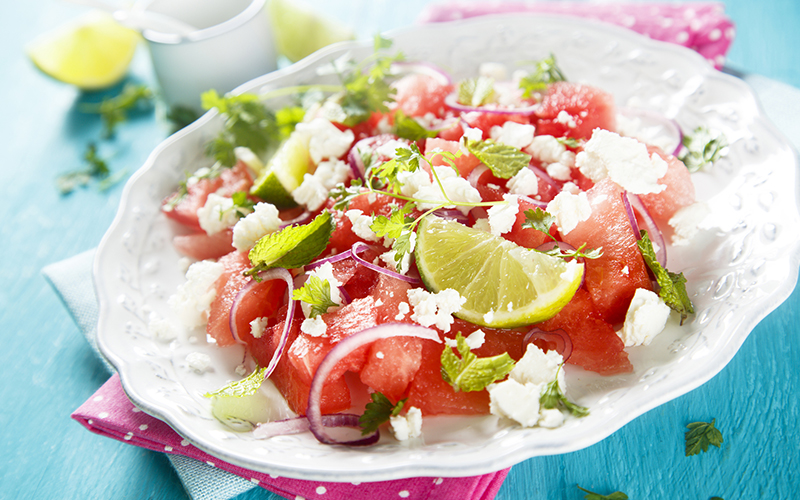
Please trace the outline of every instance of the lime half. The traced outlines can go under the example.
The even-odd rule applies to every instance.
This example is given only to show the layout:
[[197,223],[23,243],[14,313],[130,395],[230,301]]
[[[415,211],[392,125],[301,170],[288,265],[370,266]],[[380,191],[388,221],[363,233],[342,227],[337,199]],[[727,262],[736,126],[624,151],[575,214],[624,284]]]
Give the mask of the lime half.
[[307,145],[307,140],[298,135],[291,135],[279,148],[267,164],[261,175],[255,181],[250,193],[280,208],[290,208],[297,205],[291,194],[302,182],[305,173],[309,173],[313,165]]
[[451,287],[467,299],[456,316],[481,326],[511,328],[540,322],[552,317],[562,309],[580,287],[585,265],[524,248],[486,232],[470,228],[459,223],[429,216],[422,220],[418,229],[415,256],[420,275],[426,287],[434,293]]
[[84,90],[95,90],[108,87],[120,81],[126,74],[140,38],[138,33],[119,24],[108,14],[97,11],[93,11],[75,21],[42,35],[30,43],[26,48],[26,52],[33,63],[44,73],[59,81],[74,85]]

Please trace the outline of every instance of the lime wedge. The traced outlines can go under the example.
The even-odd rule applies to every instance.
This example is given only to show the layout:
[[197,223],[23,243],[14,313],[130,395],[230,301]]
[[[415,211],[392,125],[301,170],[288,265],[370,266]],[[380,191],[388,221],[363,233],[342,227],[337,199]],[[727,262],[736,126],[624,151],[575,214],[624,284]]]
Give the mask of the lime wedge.
[[42,72],[59,81],[74,85],[84,90],[95,90],[109,87],[120,81],[125,75],[141,36],[136,32],[120,25],[108,14],[97,11],[92,11],[73,22],[39,36],[26,47],[26,52],[31,60]]
[[420,275],[425,286],[434,293],[451,287],[467,299],[456,316],[481,326],[511,328],[540,322],[552,317],[566,305],[580,286],[584,269],[583,263],[571,262],[520,246],[486,232],[470,228],[459,223],[429,216],[423,219],[418,229],[415,256]]
[[309,55],[319,49],[336,42],[354,39],[354,33],[347,27],[329,18],[324,18],[299,2],[286,0],[270,0],[268,7],[278,51],[293,63]]
[[262,173],[255,181],[251,190],[251,194],[273,204],[279,208],[290,208],[297,205],[291,194],[303,181],[304,174],[309,172],[313,164],[309,152],[306,140],[300,136],[292,135],[282,144],[267,164]]

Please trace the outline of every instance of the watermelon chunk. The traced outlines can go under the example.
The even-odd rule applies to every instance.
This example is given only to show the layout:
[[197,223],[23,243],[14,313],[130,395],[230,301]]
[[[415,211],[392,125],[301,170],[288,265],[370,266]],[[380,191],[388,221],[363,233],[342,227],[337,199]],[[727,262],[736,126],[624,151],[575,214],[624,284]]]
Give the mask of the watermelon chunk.
[[224,270],[216,283],[216,296],[210,307],[207,328],[207,333],[214,338],[219,346],[227,346],[236,343],[230,328],[230,308],[239,291],[252,279],[247,276],[243,276],[242,272],[251,267],[247,252],[234,251],[220,258],[218,262],[224,265]]
[[441,118],[446,112],[445,98],[453,91],[453,86],[444,83],[431,76],[422,74],[410,74],[393,83],[396,90],[395,100],[398,109],[408,116],[422,117],[429,113]]
[[600,89],[587,85],[568,82],[557,82],[549,85],[541,103],[541,108],[535,113],[538,120],[536,124],[536,135],[552,135],[556,137],[569,137],[577,139],[589,139],[595,127],[614,131],[616,127],[614,100],[612,95]]
[[653,217],[666,221],[670,219],[678,210],[692,204],[696,201],[694,185],[690,173],[684,164],[674,156],[665,153],[655,146],[648,146],[648,152],[658,154],[668,163],[668,171],[657,183],[668,186],[662,192],[638,195],[642,202]]

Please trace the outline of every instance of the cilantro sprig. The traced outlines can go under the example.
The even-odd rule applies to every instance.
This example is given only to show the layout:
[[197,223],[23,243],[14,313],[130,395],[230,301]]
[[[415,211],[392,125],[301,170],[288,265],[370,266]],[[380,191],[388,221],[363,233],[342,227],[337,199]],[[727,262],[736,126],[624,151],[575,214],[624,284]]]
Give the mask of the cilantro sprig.
[[378,391],[371,394],[372,402],[366,404],[364,412],[359,419],[359,424],[362,429],[362,435],[367,435],[376,432],[382,424],[389,421],[391,417],[399,415],[408,399],[399,400],[395,405],[384,395]]
[[430,130],[424,127],[415,119],[406,115],[399,108],[395,113],[393,130],[395,135],[401,138],[407,139],[411,141],[416,141],[428,138],[432,138],[437,136],[440,130]]
[[558,367],[554,380],[547,385],[545,390],[540,397],[540,406],[546,409],[563,409],[568,411],[573,415],[577,417],[583,417],[589,414],[589,410],[585,407],[576,404],[568,400],[566,396],[561,389],[558,380],[558,372],[563,368],[563,363]]
[[637,245],[643,257],[645,262],[654,275],[659,286],[659,295],[666,305],[681,315],[681,325],[690,314],[694,314],[694,309],[685,287],[686,279],[682,273],[673,273],[668,271],[658,262],[654,248],[646,230],[641,230],[641,239],[637,240]]
[[557,220],[552,214],[538,207],[524,211],[525,219],[521,226],[523,228],[531,228],[547,234],[554,242],[556,240],[550,233],[550,229],[553,224],[556,224]]
[[311,306],[309,316],[311,319],[327,312],[329,308],[336,307],[340,305],[331,299],[331,286],[329,281],[313,275],[310,275],[305,283],[301,288],[294,290],[292,298],[295,300],[299,300]]
[[720,448],[723,441],[722,433],[715,426],[715,419],[708,423],[706,422],[694,422],[687,425],[688,430],[685,434],[685,456],[692,456],[707,451],[710,445]]
[[467,392],[483,390],[490,384],[505,377],[516,366],[514,361],[506,352],[501,355],[480,358],[472,352],[466,340],[459,331],[456,336],[456,348],[460,357],[455,354],[450,346],[446,346],[441,355],[441,370],[442,378],[451,385],[456,392],[461,391]]
[[713,132],[705,126],[699,126],[690,134],[686,134],[683,138],[682,144],[685,148],[678,158],[684,163],[690,172],[695,172],[715,162],[726,155],[729,149],[729,144],[726,136],[719,132]]
[[554,55],[551,53],[548,57],[537,62],[533,73],[522,78],[519,85],[523,91],[523,98],[531,97],[532,94],[546,89],[547,85],[559,81],[566,81],[566,77],[557,65]]
[[123,88],[121,92],[117,95],[103,99],[99,104],[86,104],[82,105],[81,110],[85,112],[99,114],[103,125],[103,137],[107,139],[114,137],[117,125],[127,120],[129,112],[139,108],[143,108],[150,105],[154,99],[154,95],[151,89],[144,85],[128,83]]
[[335,224],[329,211],[325,210],[310,223],[298,226],[289,226],[279,231],[270,233],[259,239],[249,253],[249,258],[253,267],[243,273],[257,278],[259,272],[269,269],[279,267],[290,269],[301,267],[310,263],[324,251],[335,228]]

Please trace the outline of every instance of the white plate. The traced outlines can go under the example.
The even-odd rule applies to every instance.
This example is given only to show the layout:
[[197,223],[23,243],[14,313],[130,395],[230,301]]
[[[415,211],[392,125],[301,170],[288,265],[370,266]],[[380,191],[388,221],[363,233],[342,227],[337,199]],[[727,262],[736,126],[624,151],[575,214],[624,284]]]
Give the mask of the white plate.
[[[147,328],[149,314],[173,318],[165,301],[183,279],[171,241],[174,228],[159,212],[160,202],[184,178],[184,172],[209,163],[203,154],[203,144],[217,132],[221,119],[212,112],[162,143],[126,186],[119,212],[97,252],[94,274],[100,305],[98,344],[118,372],[127,394],[142,410],[165,421],[190,442],[220,459],[251,469],[293,478],[340,481],[373,481],[418,476],[467,476],[498,470],[535,456],[571,452],[598,442],[644,412],[696,388],[720,371],[731,359],[755,325],[789,296],[797,281],[800,217],[797,197],[796,154],[762,114],[751,91],[742,81],[715,71],[696,53],[604,24],[558,17],[516,15],[480,18],[456,23],[416,27],[391,33],[396,45],[409,59],[435,62],[459,78],[475,75],[480,62],[493,61],[509,64],[540,59],[553,52],[569,79],[594,84],[613,93],[618,105],[648,108],[675,118],[686,131],[703,123],[726,134],[731,143],[730,154],[708,171],[694,175],[699,199],[709,203],[719,227],[705,232],[689,247],[669,247],[669,269],[684,272],[697,313],[681,327],[672,319],[667,328],[650,346],[628,349],[635,372],[606,379],[570,366],[568,373],[570,396],[591,409],[590,417],[570,420],[559,429],[523,429],[492,418],[427,418],[424,425],[425,444],[406,446],[387,438],[373,448],[350,448],[321,445],[309,434],[259,440],[227,430],[210,415],[209,401],[201,394],[238,377],[232,372],[243,357],[240,348],[217,349],[200,336],[167,345],[154,339]],[[251,81],[237,90],[253,92],[317,80],[314,68],[351,50],[357,59],[371,52],[371,44],[353,43],[333,46],[287,69]],[[213,370],[200,376],[185,367],[185,356],[193,351],[210,354]]]

